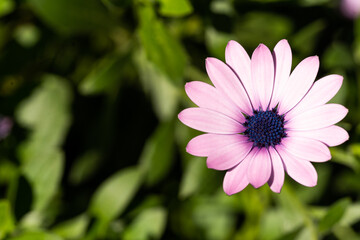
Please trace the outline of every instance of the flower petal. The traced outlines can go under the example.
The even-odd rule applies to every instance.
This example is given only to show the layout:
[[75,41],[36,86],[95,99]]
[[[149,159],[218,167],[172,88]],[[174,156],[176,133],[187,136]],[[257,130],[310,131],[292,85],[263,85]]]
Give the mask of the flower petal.
[[297,157],[308,161],[317,162],[324,162],[330,160],[331,158],[330,150],[328,148],[325,144],[319,141],[307,138],[297,137],[286,137],[281,142],[284,147],[288,152]]
[[288,131],[287,133],[289,137],[301,137],[314,139],[322,142],[331,147],[336,146],[341,144],[349,139],[349,135],[346,130],[338,126],[334,125],[332,125],[332,126],[324,128],[312,130],[310,131]]
[[270,51],[264,44],[260,44],[253,53],[251,60],[251,70],[253,85],[253,87],[256,91],[256,96],[254,99],[253,105],[255,109],[258,109],[257,105],[262,107],[262,110],[266,110],[269,104],[272,92],[274,80],[274,63],[272,55]]
[[249,181],[247,175],[248,167],[251,160],[257,152],[259,150],[255,149],[254,149],[245,157],[246,158],[242,161],[236,166],[230,170],[227,171],[224,178],[223,184],[223,188],[226,194],[231,195],[241,191],[249,184]]
[[291,111],[287,113],[288,118],[290,119],[298,114],[310,109],[327,103],[331,99],[332,99],[339,90],[341,86],[343,81],[343,77],[339,75],[329,75],[318,80],[314,84],[308,93]]
[[284,40],[279,41],[275,47],[274,49],[273,56],[275,64],[275,78],[274,83],[273,92],[270,105],[269,108],[271,109],[275,107],[279,102],[280,97],[283,93],[283,90],[285,85],[289,78],[291,70],[292,62],[292,52],[289,44],[287,40],[283,39]]
[[257,153],[252,159],[249,165],[248,171],[247,171],[249,182],[256,188],[257,188],[265,184],[269,180],[271,173],[272,167],[271,163],[271,159],[268,150],[265,148],[261,148]]
[[279,114],[283,114],[287,112],[293,108],[305,95],[308,91],[312,85],[316,77],[319,67],[319,59],[316,55],[305,59],[299,63],[291,74],[288,81],[286,83],[283,90],[283,94],[279,102]]
[[299,183],[305,186],[310,187],[316,186],[317,182],[317,173],[315,169],[311,163],[309,161],[299,160],[294,156],[286,151],[281,145],[277,145],[276,149],[281,157],[285,167],[285,169],[289,176]]
[[231,145],[228,145],[222,148],[218,149],[210,154],[207,159],[207,167],[212,169],[221,170],[225,170],[229,169],[233,167],[242,161],[247,155],[252,148],[253,144],[249,142],[238,142]]
[[229,134],[225,135],[219,134],[202,134],[190,140],[186,148],[187,152],[193,155],[202,157],[206,157],[224,147],[235,143],[239,143],[248,141],[248,138],[243,135],[237,134]]
[[238,42],[232,40],[230,41],[229,41],[226,47],[225,54],[226,63],[235,71],[237,75],[240,79],[245,89],[248,94],[251,101],[252,102],[255,96],[255,95],[254,91],[252,87],[251,74],[251,61],[249,56],[246,51]]
[[190,99],[197,105],[202,108],[210,109],[228,116],[240,122],[245,122],[244,117],[239,108],[232,102],[223,96],[217,89],[210,85],[203,82],[194,81],[185,84],[185,90]]
[[284,183],[284,180],[285,176],[283,163],[280,156],[279,155],[275,149],[271,147],[270,149],[269,147],[269,153],[271,157],[272,165],[272,173],[269,179],[268,184],[273,192],[280,193],[281,190]]
[[297,130],[295,131],[304,130],[311,130],[328,127],[342,120],[346,115],[349,111],[344,106],[337,104],[326,104],[312,109],[298,115],[289,120],[285,125],[285,128],[289,130]]
[[188,108],[179,113],[178,117],[182,123],[190,127],[200,131],[212,133],[227,134],[231,134],[240,133],[244,131],[245,129],[240,123],[224,115],[214,111],[206,109],[200,108]]
[[253,113],[252,107],[246,92],[243,87],[239,79],[232,69],[227,65],[221,61],[215,58],[206,58],[206,69],[209,76],[214,85],[224,96],[228,96],[241,110],[247,114]]

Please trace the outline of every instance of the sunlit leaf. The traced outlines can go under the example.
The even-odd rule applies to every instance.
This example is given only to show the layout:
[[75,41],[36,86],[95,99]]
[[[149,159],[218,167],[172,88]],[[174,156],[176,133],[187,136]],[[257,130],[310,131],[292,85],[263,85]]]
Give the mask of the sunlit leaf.
[[15,227],[14,218],[11,211],[10,203],[6,200],[0,200],[0,239],[4,239],[5,236],[13,231]]
[[142,211],[133,221],[129,227],[125,231],[122,239],[127,240],[138,239],[136,240],[156,239],[160,239],[165,229],[166,225],[167,212],[164,208],[160,207],[154,207]]
[[57,235],[66,239],[78,239],[82,238],[85,232],[89,222],[89,218],[85,215],[81,215],[77,217],[66,221],[59,224],[55,226],[52,230]]
[[26,101],[22,102],[17,110],[16,115],[19,122],[24,126],[31,129],[31,133],[27,140],[21,146],[18,153],[22,165],[21,167],[22,171],[34,189],[35,200],[33,203],[33,209],[40,210],[46,206],[57,191],[63,171],[64,160],[64,156],[62,152],[59,148],[67,132],[68,127],[70,123],[70,105],[72,98],[71,90],[65,80],[54,76],[46,76],[41,84]]
[[[70,123],[70,105],[72,98],[72,93],[70,87],[65,79],[50,75],[46,75],[43,79],[42,83],[33,93],[30,97],[21,103],[16,112],[17,120],[25,127],[32,129],[31,141],[38,141],[49,146],[59,146],[66,135],[66,131]],[[39,144],[39,148],[44,147]]]
[[56,193],[60,184],[61,177],[63,172],[64,164],[64,155],[60,150],[52,148],[47,148],[45,147],[43,151],[38,151],[34,153],[32,149],[38,149],[34,145],[30,143],[29,145],[23,145],[21,154],[24,162],[21,169],[28,180],[33,187],[34,195],[33,209],[40,210],[44,209],[52,198]]
[[170,79],[168,79],[168,76],[163,73],[156,68],[153,63],[148,60],[145,55],[145,53],[142,49],[135,52],[134,59],[139,72],[142,83],[145,90],[150,96],[153,103],[154,110],[157,115],[161,120],[166,121],[172,118],[175,114],[177,110],[177,106],[179,101],[179,92],[177,88],[172,84]]
[[113,219],[122,213],[130,202],[140,186],[142,178],[142,172],[138,168],[132,167],[120,171],[113,175],[104,182],[99,187],[94,194],[91,200],[90,207],[90,212],[95,216],[105,221],[109,221]]
[[12,0],[0,0],[0,17],[8,14],[12,12],[15,8],[15,2]]
[[159,10],[161,15],[169,17],[177,17],[184,16],[191,13],[193,10],[191,3],[190,4],[189,0],[158,0],[160,3],[160,10]]
[[343,226],[350,226],[360,221],[360,203],[350,204],[346,209],[345,212],[340,221],[339,224]]
[[220,239],[227,239],[230,234],[235,228],[235,216],[227,206],[209,198],[210,199],[200,199],[201,201],[196,203],[197,204],[193,212],[193,219],[194,223],[200,227],[203,231],[205,235],[205,239],[213,240]]
[[360,235],[356,232],[350,227],[337,225],[333,228],[334,235],[338,238],[336,239],[347,240],[360,240]]
[[318,227],[319,231],[324,232],[330,230],[335,224],[339,222],[341,218],[344,214],[346,210],[350,203],[350,200],[346,198],[338,201],[331,206],[324,218],[320,220],[319,225]]
[[179,195],[181,198],[185,198],[192,195],[193,194],[197,191],[198,191],[201,184],[202,177],[204,170],[202,170],[206,168],[205,160],[193,157],[189,162],[189,163],[184,172],[180,186],[180,190]]
[[114,22],[106,10],[106,9],[98,0],[50,0],[52,1],[44,0],[27,0],[32,8],[39,16],[46,23],[62,33],[67,33],[88,32],[109,30],[114,24]]
[[18,43],[24,47],[31,47],[35,45],[39,40],[40,36],[40,31],[36,26],[28,24],[24,24],[19,26],[15,29],[14,36]]
[[15,237],[9,238],[9,240],[62,240],[62,238],[53,234],[37,230],[38,231],[31,231],[20,234],[19,235]]

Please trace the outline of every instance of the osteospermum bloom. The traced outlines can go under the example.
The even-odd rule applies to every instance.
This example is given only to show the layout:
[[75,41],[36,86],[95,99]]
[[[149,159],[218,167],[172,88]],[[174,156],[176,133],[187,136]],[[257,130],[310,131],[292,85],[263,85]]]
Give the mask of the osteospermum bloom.
[[319,66],[319,60],[317,56],[313,56],[303,59],[291,73],[292,57],[291,48],[286,40],[281,40],[275,47],[273,53],[264,45],[260,44],[255,50],[250,58],[242,46],[233,40],[228,43],[225,54],[226,63],[214,58],[206,58],[206,69],[210,79],[214,86],[201,82],[195,81],[187,83],[185,89],[188,96],[198,107],[183,110],[178,117],[187,126],[207,133],[193,138],[188,144],[186,149],[188,153],[197,156],[207,157],[207,167],[218,170],[227,170],[223,183],[224,191],[229,195],[242,191],[249,183],[256,188],[268,183],[272,191],[280,192],[284,182],[285,172],[298,183],[310,187],[317,185],[317,173],[311,162],[324,162],[331,159],[329,147],[339,145],[348,139],[348,133],[340,127],[334,125],[345,117],[348,110],[340,104],[326,104],[338,91],[342,84],[343,76],[335,75],[330,75],[315,81]]
[[341,9],[344,15],[349,18],[353,19],[357,18],[360,14],[360,1],[358,0],[342,0],[341,3]]

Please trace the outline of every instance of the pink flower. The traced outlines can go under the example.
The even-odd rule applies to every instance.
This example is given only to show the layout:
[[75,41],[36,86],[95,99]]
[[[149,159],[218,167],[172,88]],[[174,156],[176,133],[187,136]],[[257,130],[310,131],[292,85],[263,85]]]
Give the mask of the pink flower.
[[200,107],[184,109],[178,116],[181,122],[190,127],[207,133],[193,138],[188,144],[186,149],[191,155],[207,157],[207,167],[218,170],[227,170],[223,183],[224,191],[229,195],[242,191],[249,183],[256,188],[268,183],[272,191],[279,193],[284,183],[284,171],[300,184],[310,187],[317,185],[317,173],[311,162],[324,162],[332,159],[328,147],[339,145],[350,137],[344,129],[334,125],[345,117],[348,111],[344,106],[337,104],[326,104],[337,92],[341,88],[343,77],[338,75],[329,75],[314,82],[319,68],[319,60],[317,56],[308,57],[298,64],[291,74],[292,52],[287,40],[282,40],[275,46],[273,55],[265,45],[261,44],[257,47],[250,58],[242,46],[234,41],[230,41],[226,48],[226,63],[214,58],[206,58],[206,70],[214,86],[198,81],[190,82],[185,85],[186,92],[190,99]]
[[354,19],[358,17],[360,13],[360,0],[342,0],[341,3],[341,9],[344,15],[349,18]]

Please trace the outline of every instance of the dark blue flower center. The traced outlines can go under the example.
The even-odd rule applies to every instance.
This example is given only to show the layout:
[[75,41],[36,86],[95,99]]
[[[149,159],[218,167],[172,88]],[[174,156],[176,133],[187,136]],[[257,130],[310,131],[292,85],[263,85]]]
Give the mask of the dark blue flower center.
[[284,127],[284,115],[279,115],[275,107],[274,109],[265,111],[254,111],[254,115],[246,117],[246,122],[243,124],[246,128],[244,134],[249,137],[249,141],[253,142],[254,147],[258,147],[259,148],[273,146],[277,145],[281,143],[282,138],[286,137],[286,133]]

